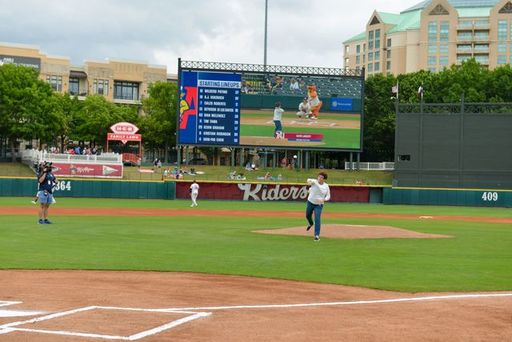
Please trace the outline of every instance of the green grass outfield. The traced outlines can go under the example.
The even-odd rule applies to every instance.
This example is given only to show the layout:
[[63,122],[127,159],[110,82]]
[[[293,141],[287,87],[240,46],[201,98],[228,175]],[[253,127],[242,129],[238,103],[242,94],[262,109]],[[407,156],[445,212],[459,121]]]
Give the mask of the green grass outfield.
[[[337,223],[371,225],[388,225],[420,232],[451,235],[450,239],[382,239],[348,240],[323,238],[318,244],[308,237],[255,234],[252,230],[305,225],[304,219],[296,218],[234,217],[145,217],[53,216],[54,225],[36,225],[37,207],[30,204],[30,198],[0,198],[0,206],[33,206],[34,216],[0,216],[0,267],[4,269],[76,269],[177,271],[229,274],[341,284],[383,289],[416,292],[445,291],[479,291],[512,290],[512,227],[508,224],[428,220],[380,219],[340,219],[324,218],[323,223]],[[331,203],[325,206],[325,212],[344,212],[429,215],[447,215],[512,218],[510,209],[488,208],[338,204]],[[105,207],[156,208],[180,208],[184,211],[194,211],[187,201],[82,199],[58,198],[57,207],[101,208]],[[290,211],[304,212],[304,203],[254,203],[256,202],[200,201],[199,209],[220,209]]]
[[[327,149],[329,148],[348,149],[360,149],[360,129],[336,128],[320,128],[298,127],[287,128],[285,125],[282,129],[286,132],[319,134],[323,134],[323,145],[317,145],[312,147],[324,148]],[[273,137],[274,133],[274,126],[267,126],[242,124],[240,127],[240,132],[241,138],[253,136],[262,137]]]

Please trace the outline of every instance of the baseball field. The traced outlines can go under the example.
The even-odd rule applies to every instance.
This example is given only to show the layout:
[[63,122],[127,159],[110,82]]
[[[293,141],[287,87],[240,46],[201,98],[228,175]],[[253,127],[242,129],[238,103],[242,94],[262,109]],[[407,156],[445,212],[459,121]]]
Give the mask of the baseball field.
[[358,114],[345,114],[324,112],[320,113],[319,118],[315,120],[297,117],[296,112],[288,111],[284,112],[282,120],[283,132],[288,133],[311,134],[317,134],[322,135],[321,141],[296,141],[285,139],[274,139],[274,133],[273,110],[243,110],[241,114],[240,131],[241,138],[240,142],[242,145],[265,146],[310,147],[338,149],[360,149],[360,134],[361,116]]
[[29,198],[0,198],[0,340],[19,341],[64,341],[117,340],[170,341],[321,341],[361,340],[372,341],[451,340],[506,340],[512,336],[512,213],[509,209],[489,208],[329,204],[324,208],[322,238],[318,243],[305,231],[304,204],[285,202],[245,202],[199,201],[199,207],[190,209],[188,201],[80,199],[60,198],[51,211],[52,225],[36,225],[37,206],[32,205]]

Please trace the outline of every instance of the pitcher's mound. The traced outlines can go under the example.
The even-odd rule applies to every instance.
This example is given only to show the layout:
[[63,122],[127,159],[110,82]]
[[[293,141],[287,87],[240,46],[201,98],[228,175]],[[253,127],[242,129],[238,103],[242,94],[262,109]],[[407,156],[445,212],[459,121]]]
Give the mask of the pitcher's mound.
[[[435,234],[426,234],[388,226],[353,225],[335,224],[324,224],[321,228],[321,237],[347,239],[365,239],[388,238],[449,238],[452,236]],[[306,226],[302,226],[300,227],[296,227],[279,229],[263,230],[258,230],[253,232],[267,234],[288,235],[313,236],[314,230],[313,226],[310,231],[306,231]]]

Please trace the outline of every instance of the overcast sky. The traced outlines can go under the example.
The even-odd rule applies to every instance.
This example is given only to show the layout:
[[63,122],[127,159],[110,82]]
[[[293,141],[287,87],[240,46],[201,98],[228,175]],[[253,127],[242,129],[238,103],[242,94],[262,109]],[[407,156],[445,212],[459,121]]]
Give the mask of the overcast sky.
[[[169,73],[176,73],[178,56],[186,60],[219,61],[263,64],[264,23],[264,0],[138,0],[0,0],[0,42],[17,43],[36,45],[46,54],[70,57],[73,65],[81,65],[86,60],[95,59],[104,60],[108,58],[143,61],[152,64],[166,65]],[[269,0],[268,39],[267,64],[333,67],[342,67],[342,42],[364,30],[365,25],[374,9],[384,12],[397,13],[420,2],[420,0]]]

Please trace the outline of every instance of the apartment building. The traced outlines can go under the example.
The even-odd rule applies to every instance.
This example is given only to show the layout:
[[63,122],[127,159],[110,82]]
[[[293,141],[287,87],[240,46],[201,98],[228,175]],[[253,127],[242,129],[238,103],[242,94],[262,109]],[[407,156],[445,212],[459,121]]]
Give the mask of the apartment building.
[[437,72],[453,64],[459,64],[470,58],[474,58],[481,64],[492,69],[498,66],[512,63],[512,1],[508,0],[426,0],[397,14],[374,11],[367,22],[365,31],[343,42],[344,48],[344,66],[348,68],[360,68],[365,67],[367,76],[378,73],[400,74],[414,72],[422,69]]
[[142,62],[111,59],[102,61],[96,60],[86,60],[82,66],[72,66],[68,57],[46,55],[36,46],[7,43],[0,43],[0,64],[9,63],[28,66],[38,70],[40,79],[48,82],[55,91],[77,96],[82,99],[86,96],[94,94],[102,95],[108,100],[115,103],[132,104],[140,104],[142,99],[148,95],[148,88],[151,83],[158,81],[174,81],[173,74],[169,80],[166,66],[150,65]]

